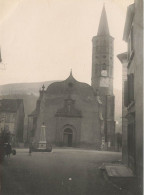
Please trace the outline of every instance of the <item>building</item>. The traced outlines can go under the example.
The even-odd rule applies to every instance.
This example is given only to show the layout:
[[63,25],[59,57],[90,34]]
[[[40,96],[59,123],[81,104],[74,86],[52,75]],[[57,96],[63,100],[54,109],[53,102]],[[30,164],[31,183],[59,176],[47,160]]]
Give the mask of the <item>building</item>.
[[106,7],[103,7],[98,30],[97,36],[94,36],[92,40],[93,44],[92,59],[92,69],[91,86],[92,86],[95,93],[99,95],[102,102],[102,113],[104,121],[103,127],[104,129],[104,135],[105,143],[109,145],[108,147],[112,144],[114,147],[115,131],[114,110],[114,105],[115,98],[113,92],[113,69],[114,47],[113,43],[114,39],[110,34],[107,19],[105,8]]
[[[138,179],[139,186],[141,190],[141,195],[142,193],[143,168],[143,4],[142,0],[135,0],[135,3],[128,6],[127,13],[124,30],[123,40],[127,42],[128,47],[127,56],[127,78],[125,81],[124,97],[124,101],[126,109],[124,112],[126,111],[125,118],[122,119],[127,121],[127,135],[126,132],[122,136],[128,136],[123,138],[125,141],[123,147],[128,151],[123,154],[127,160],[128,165],[134,172]],[[124,56],[120,56],[122,57],[121,61],[124,60]],[[125,131],[125,129],[122,130]]]
[[96,149],[104,149],[113,150],[114,148],[115,123],[114,118],[114,106],[113,83],[113,39],[110,35],[108,25],[106,14],[105,7],[103,7],[97,36],[93,37],[92,42],[93,46],[92,63],[92,82],[91,86],[85,83],[78,82],[73,76],[71,72],[68,78],[61,82],[57,82],[53,83],[45,90],[44,85],[40,92],[40,96],[37,102],[36,108],[29,116],[29,137],[33,139],[34,142],[38,142],[40,137],[40,130],[42,125],[46,125],[46,132],[47,140],[53,144],[60,146],[87,147],[92,147]]
[[127,114],[127,108],[125,104],[125,99],[124,99],[126,91],[123,90],[126,89],[126,85],[125,87],[127,80],[127,60],[128,62],[127,57],[127,52],[124,53],[120,54],[117,56],[120,61],[121,61],[122,65],[122,147],[123,145],[122,150],[122,159],[123,163],[127,164],[128,162],[128,154],[127,137],[127,116],[126,118]]
[[21,99],[4,99],[0,100],[0,129],[1,133],[3,130],[8,131],[9,131],[11,135],[11,140],[12,144],[16,144],[23,141],[23,134],[24,122],[24,118],[25,114],[24,113],[24,109],[23,100]]

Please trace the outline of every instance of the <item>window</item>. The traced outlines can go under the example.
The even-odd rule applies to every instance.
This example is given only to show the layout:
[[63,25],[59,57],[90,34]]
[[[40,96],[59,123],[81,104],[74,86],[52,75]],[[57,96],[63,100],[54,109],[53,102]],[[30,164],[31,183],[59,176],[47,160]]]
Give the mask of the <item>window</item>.
[[131,39],[131,52],[133,49],[133,26],[132,26],[130,35]]
[[10,121],[10,114],[8,113],[7,112],[6,119],[5,121],[9,123]]
[[128,84],[127,79],[124,83],[124,106],[127,107],[128,105]]
[[106,70],[106,65],[105,62],[102,66],[102,70]]
[[128,101],[129,105],[133,100],[134,102],[134,74],[132,74],[128,75],[128,79],[127,77],[128,83]]
[[133,27],[132,25],[131,30],[129,35],[128,44],[128,59],[130,59],[133,49]]
[[134,101],[134,74],[130,74],[130,97],[131,101]]
[[69,103],[68,108],[68,112],[72,111],[71,110],[71,105]]

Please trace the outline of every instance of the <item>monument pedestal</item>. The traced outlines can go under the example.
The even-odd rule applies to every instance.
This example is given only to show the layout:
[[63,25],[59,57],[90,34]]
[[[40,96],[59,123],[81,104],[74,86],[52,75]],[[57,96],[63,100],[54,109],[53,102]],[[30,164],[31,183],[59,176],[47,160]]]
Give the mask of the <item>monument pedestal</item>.
[[46,149],[47,143],[46,141],[40,141],[39,144],[39,148],[37,149]]
[[46,130],[45,132],[46,128],[46,126],[42,125],[41,127],[40,138],[38,149],[42,149],[42,150],[47,148],[46,134]]

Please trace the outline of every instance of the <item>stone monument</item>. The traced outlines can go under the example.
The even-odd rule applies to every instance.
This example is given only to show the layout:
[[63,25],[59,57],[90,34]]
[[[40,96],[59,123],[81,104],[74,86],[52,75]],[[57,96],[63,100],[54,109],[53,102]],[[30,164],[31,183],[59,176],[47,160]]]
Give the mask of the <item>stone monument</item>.
[[46,125],[45,127],[44,122],[41,127],[40,134],[39,148],[40,149],[46,149],[47,142],[46,139]]

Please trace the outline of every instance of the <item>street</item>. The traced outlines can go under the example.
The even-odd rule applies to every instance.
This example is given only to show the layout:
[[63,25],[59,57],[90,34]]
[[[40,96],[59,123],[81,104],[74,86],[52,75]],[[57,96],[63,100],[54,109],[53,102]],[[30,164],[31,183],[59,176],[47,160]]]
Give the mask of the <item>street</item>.
[[111,152],[104,152],[91,150],[71,149],[53,149],[53,152],[49,153],[33,152],[30,157],[27,149],[17,149],[17,153],[16,156],[11,156],[11,159],[5,158],[5,159],[1,166],[1,194],[4,195],[126,195],[126,192],[117,188],[109,183],[103,176],[99,168],[103,162],[109,162],[116,161],[121,159],[121,153]]

